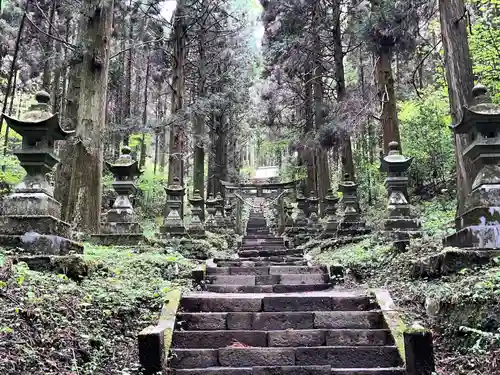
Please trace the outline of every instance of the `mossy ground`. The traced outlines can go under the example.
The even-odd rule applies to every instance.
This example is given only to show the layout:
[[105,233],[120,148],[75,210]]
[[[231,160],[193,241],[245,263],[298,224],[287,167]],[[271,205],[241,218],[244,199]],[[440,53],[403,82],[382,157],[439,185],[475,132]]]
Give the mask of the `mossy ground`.
[[124,375],[138,372],[137,335],[141,329],[157,322],[166,293],[174,288],[191,288],[190,272],[197,265],[177,252],[154,248],[110,248],[86,246],[84,260],[89,265],[90,275],[78,283],[61,274],[31,271],[24,264],[12,265],[2,251],[0,273],[0,359],[0,374],[119,374]]
[[[439,375],[483,375],[500,373],[500,258],[497,265],[493,265],[462,270],[456,274],[433,280],[419,279],[411,279],[410,272],[412,261],[441,250],[441,237],[450,230],[450,221],[453,204],[433,200],[417,207],[423,218],[424,238],[414,241],[407,252],[397,254],[376,234],[357,243],[332,248],[327,241],[319,242],[311,246],[309,253],[317,263],[342,265],[348,268],[346,283],[348,287],[378,287],[387,288],[391,293],[396,303],[404,312],[408,324],[419,321],[425,326],[432,328],[435,336],[436,354]],[[493,335],[476,333],[462,327],[473,328]]]

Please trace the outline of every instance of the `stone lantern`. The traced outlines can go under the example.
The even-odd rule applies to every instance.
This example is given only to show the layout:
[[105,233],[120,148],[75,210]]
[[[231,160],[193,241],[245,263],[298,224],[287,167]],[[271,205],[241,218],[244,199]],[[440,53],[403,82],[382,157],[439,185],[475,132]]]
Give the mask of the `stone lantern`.
[[230,200],[228,199],[225,204],[224,206],[225,218],[225,226],[229,229],[234,229],[235,225],[234,226],[235,220],[235,219],[233,215],[233,205],[232,205]]
[[323,238],[332,238],[336,236],[339,224],[339,220],[336,214],[337,209],[337,205],[339,201],[339,197],[335,195],[331,188],[327,190],[327,194],[323,200],[325,209],[324,228],[322,235]]
[[464,107],[462,120],[458,124],[451,126],[455,134],[468,134],[470,144],[463,152],[464,158],[468,158],[472,162],[474,171],[472,189],[468,197],[464,211],[456,220],[457,232],[443,240],[444,245],[463,248],[500,249],[500,119],[500,105],[492,104],[486,88],[478,84],[473,90],[473,105]]
[[362,221],[359,206],[359,198],[357,192],[358,185],[353,181],[351,179],[349,174],[344,174],[344,181],[339,184],[339,190],[343,195],[340,201],[344,207],[344,214],[339,226],[338,234],[342,236],[345,235],[362,235],[368,233],[369,231],[366,227],[365,223]]
[[31,105],[28,111],[21,119],[16,119],[3,114],[7,124],[22,137],[22,148],[15,153],[26,173],[23,181],[14,188],[13,193],[4,198],[2,214],[0,218],[0,242],[2,246],[16,248],[28,255],[63,255],[83,252],[83,246],[70,240],[70,225],[60,219],[61,205],[53,196],[53,189],[46,176],[60,160],[53,154],[55,140],[65,140],[74,133],[63,130],[60,126],[57,113],[52,115],[49,102],[50,98],[48,93],[42,91],[35,95],[36,103]]
[[199,190],[195,190],[192,197],[188,199],[190,204],[193,206],[191,210],[192,216],[190,224],[187,227],[187,231],[192,237],[199,238],[205,238],[205,231],[202,219],[202,215],[204,204],[204,200],[201,195]]
[[112,185],[117,194],[113,207],[106,213],[106,220],[101,226],[101,233],[92,236],[92,240],[97,243],[103,245],[131,245],[139,243],[144,239],[141,227],[134,212],[133,206],[130,201],[130,197],[136,194],[137,190],[134,179],[142,174],[138,166],[138,162],[133,159],[131,154],[132,150],[127,145],[121,149],[121,154],[117,160],[113,163],[106,163],[108,168],[114,176],[115,181]]
[[311,191],[308,199],[307,199],[309,211],[308,226],[308,232],[311,234],[315,234],[321,230],[320,228],[321,226],[319,222],[319,215],[318,217],[319,209],[319,199],[316,195],[314,191]]
[[215,220],[219,228],[224,228],[226,223],[225,224],[224,211],[224,199],[221,194],[222,193],[218,192],[215,198],[216,203],[215,206]]
[[217,223],[215,219],[216,212],[217,210],[216,205],[217,207],[217,201],[212,193],[210,193],[207,200],[206,201],[206,210],[207,212],[205,224],[205,228],[210,231],[217,229]]
[[308,222],[306,214],[307,208],[306,209],[307,203],[307,198],[300,192],[296,195],[296,199],[298,211],[294,224],[295,227],[306,227]]
[[385,220],[384,226],[386,231],[395,241],[397,247],[403,249],[409,243],[410,237],[418,236],[421,225],[417,219],[411,217],[410,212],[410,206],[407,197],[408,178],[406,174],[414,158],[404,156],[400,153],[399,144],[396,142],[390,142],[388,155],[382,158],[380,170],[387,173],[388,175],[385,181],[385,185],[388,191],[388,210],[389,218]]
[[160,230],[161,233],[165,235],[178,236],[183,236],[185,233],[185,229],[182,216],[181,218],[183,199],[185,192],[185,188],[180,185],[180,180],[177,176],[172,179],[172,184],[166,187],[165,189],[167,197],[166,202],[166,212],[169,212],[164,219],[164,223]]

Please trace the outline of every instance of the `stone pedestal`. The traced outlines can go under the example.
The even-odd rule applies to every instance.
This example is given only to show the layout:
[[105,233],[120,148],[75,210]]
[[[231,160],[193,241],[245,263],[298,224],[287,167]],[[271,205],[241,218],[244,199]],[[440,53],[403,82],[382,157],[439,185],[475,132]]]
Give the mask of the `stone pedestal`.
[[322,238],[332,238],[336,237],[339,225],[339,218],[336,216],[337,206],[339,199],[336,195],[334,195],[333,191],[330,187],[324,199],[325,216],[323,226],[323,231],[321,235]]
[[94,243],[106,246],[121,245],[134,245],[138,244],[144,240],[142,228],[138,222],[132,205],[129,198],[137,193],[137,189],[134,183],[134,178],[138,176],[142,173],[139,169],[137,161],[133,161],[130,147],[124,147],[120,156],[113,164],[107,163],[109,170],[113,173],[115,180],[113,187],[117,194],[113,206],[106,214],[106,219],[101,226],[101,233],[92,235],[91,239]]
[[389,173],[385,181],[385,185],[388,191],[388,218],[384,223],[385,234],[391,238],[394,242],[395,247],[400,250],[404,250],[412,238],[421,236],[420,230],[421,226],[420,221],[410,215],[410,207],[407,198],[408,177],[405,175],[412,162],[412,158],[408,158],[400,154],[399,145],[396,141],[389,143],[389,151],[388,155],[382,158],[381,171]]
[[308,210],[307,205],[308,204],[307,199],[300,191],[296,196],[297,208],[298,208],[297,215],[295,219],[293,228],[289,232],[290,236],[293,240],[294,246],[298,246],[304,244],[309,240],[308,225],[308,221],[307,214]]
[[160,230],[162,235],[173,237],[180,237],[185,236],[186,232],[183,220],[181,216],[181,211],[185,191],[184,187],[180,185],[180,179],[177,177],[173,177],[172,184],[165,188],[167,197],[166,204],[166,212],[169,212],[164,219],[164,223]]
[[215,217],[217,210],[217,201],[212,193],[210,193],[206,202],[206,214],[205,229],[211,232],[215,232],[218,228],[217,221],[216,222]]
[[224,200],[220,192],[216,194],[215,201],[216,199],[215,211],[215,222],[217,223],[217,227],[220,229],[224,229],[226,226],[226,224],[224,216]]
[[307,228],[308,234],[312,237],[319,235],[322,231],[322,226],[320,222],[319,215],[319,198],[316,196],[315,192],[311,192],[309,196],[308,201],[309,214]]
[[31,105],[27,113],[20,119],[15,119],[3,114],[9,127],[22,136],[22,148],[14,153],[27,173],[21,183],[14,188],[13,193],[4,198],[2,214],[0,218],[0,245],[17,249],[19,254],[29,256],[64,255],[83,252],[83,246],[69,239],[71,234],[70,225],[60,219],[60,204],[53,196],[53,189],[47,179],[47,175],[59,161],[53,153],[55,140],[65,140],[74,132],[66,132],[59,125],[58,116],[51,113],[49,104],[50,96],[45,92],[38,92],[36,96],[36,104]]
[[485,86],[479,85],[474,88],[473,94],[474,102],[470,107],[464,107],[462,121],[451,127],[456,134],[469,134],[470,144],[464,151],[464,158],[468,158],[472,161],[475,174],[471,192],[467,200],[465,212],[457,218],[457,232],[443,240],[444,245],[462,248],[486,250],[500,249],[500,120],[500,106],[492,104]]
[[341,201],[344,207],[344,212],[339,226],[338,233],[339,236],[354,236],[363,235],[369,233],[370,229],[366,227],[365,223],[361,218],[357,189],[358,185],[351,180],[349,174],[344,174],[344,181],[339,184],[339,191],[343,193]]
[[204,205],[204,200],[201,195],[199,190],[195,190],[192,197],[188,200],[192,206],[191,212],[192,214],[191,222],[187,227],[187,232],[191,237],[196,238],[206,238],[205,231],[202,219],[202,213]]

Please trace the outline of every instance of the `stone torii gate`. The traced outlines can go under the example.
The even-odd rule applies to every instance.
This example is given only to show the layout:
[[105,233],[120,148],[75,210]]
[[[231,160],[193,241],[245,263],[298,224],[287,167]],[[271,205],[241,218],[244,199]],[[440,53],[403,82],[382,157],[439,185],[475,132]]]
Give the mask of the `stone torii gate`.
[[275,199],[278,212],[278,231],[280,234],[284,232],[286,217],[284,199],[287,192],[293,192],[295,195],[295,190],[301,181],[295,181],[280,183],[251,183],[245,184],[237,183],[233,183],[225,181],[221,181],[222,186],[224,186],[226,193],[226,198],[235,203],[236,215],[236,233],[242,234],[244,228],[242,222],[243,204],[245,203],[244,198],[254,198]]

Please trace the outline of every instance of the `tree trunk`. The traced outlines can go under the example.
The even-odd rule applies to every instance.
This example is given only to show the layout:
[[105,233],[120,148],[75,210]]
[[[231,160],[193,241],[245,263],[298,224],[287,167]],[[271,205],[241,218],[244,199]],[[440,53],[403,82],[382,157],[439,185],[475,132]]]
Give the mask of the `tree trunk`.
[[[205,123],[205,115],[202,113],[198,113],[195,119],[193,130],[194,156],[193,177],[193,186],[195,190],[199,190],[201,195],[203,193],[205,181],[205,154],[204,145]],[[198,99],[202,99],[206,97],[207,92],[206,83],[206,54],[205,37],[206,29],[205,24],[206,18],[204,18],[198,34],[198,52],[199,58],[198,73],[198,91],[197,95]],[[202,1],[201,7],[204,11],[207,7],[206,1]],[[204,209],[202,212],[204,218]]]
[[[345,70],[343,61],[344,57],[344,54],[342,42],[341,19],[341,0],[335,0],[333,7],[333,30],[334,50],[335,74],[337,98],[337,102],[341,102],[345,99],[346,95]],[[342,152],[341,156],[342,162],[342,170],[343,174],[349,174],[354,182],[355,180],[355,173],[352,149],[351,137],[346,128],[342,143]]]
[[51,55],[53,47],[54,42],[52,38],[50,37],[52,34],[55,17],[55,13],[57,6],[57,0],[53,0],[51,6],[49,18],[49,23],[47,33],[48,34],[45,39],[44,54],[44,66],[42,80],[42,85],[43,89],[49,91],[50,87],[52,70],[51,67]]
[[312,141],[314,128],[313,93],[313,73],[309,64],[306,64],[306,68],[304,93],[305,97],[304,102],[304,118],[305,122],[304,133],[304,138],[306,142],[303,148],[302,155],[302,159],[306,166],[307,170],[307,177],[304,194],[308,194],[312,191],[316,191],[315,157],[314,158],[315,153],[311,143]]
[[[440,0],[439,4],[442,39],[445,55],[445,67],[452,119],[453,123],[458,123],[462,118],[462,114],[463,106],[471,102],[472,96],[472,91],[474,84],[474,80],[471,57],[468,44],[467,31],[467,18],[464,14],[465,9],[464,0]],[[467,144],[467,139],[465,135],[454,135],[455,150],[455,154],[457,169],[457,216],[464,212],[466,200],[471,190],[472,166],[470,160],[463,158],[463,152]]]
[[[186,57],[186,25],[184,5],[184,0],[179,0],[177,4],[174,23],[173,38],[174,48],[172,66],[172,89],[173,87],[171,106],[171,115],[175,116],[182,110],[184,105],[185,83],[185,74],[184,70]],[[171,184],[174,177],[178,177],[183,186],[184,180],[184,156],[185,140],[184,127],[178,119],[171,127],[170,135],[169,156],[169,164],[168,183]]]
[[[131,14],[128,20],[128,41],[129,49],[126,53],[126,60],[124,69],[126,73],[126,77],[124,99],[123,116],[122,121],[130,122],[132,117],[131,108],[132,83],[133,55],[133,48],[129,47],[135,42],[133,32],[133,15]],[[130,131],[126,126],[123,131],[123,144],[127,146],[129,145],[129,141]],[[133,8],[132,7],[132,1],[130,1],[129,9]]]
[[401,145],[397,112],[396,99],[392,63],[392,50],[389,48],[382,48],[378,51],[376,63],[376,72],[378,88],[378,94],[381,104],[382,111],[380,117],[383,133],[383,142],[384,154],[388,154],[388,144],[393,141],[397,142]]
[[100,229],[100,221],[103,159],[102,134],[105,130],[108,77],[110,46],[113,16],[113,0],[88,0],[82,3],[82,15],[87,19],[82,23],[83,28],[80,34],[80,38],[85,50],[80,74],[81,80],[78,114],[77,135],[78,141],[75,145],[75,153],[73,157],[73,166],[70,183],[70,191],[66,213],[66,217],[73,220],[79,227],[80,232],[97,233]]
[[17,58],[19,50],[25,23],[27,13],[29,9],[30,1],[31,0],[27,0],[25,6],[24,12],[21,20],[15,44],[13,57],[8,77],[6,90],[4,98],[3,106],[2,111],[0,114],[0,134],[3,126],[4,114],[7,109],[8,104],[8,100],[12,87],[12,83],[16,69]]
[[[148,86],[150,71],[150,59],[149,54],[147,58],[145,78],[144,93],[144,100],[143,107],[142,120],[143,128],[145,128],[147,124],[147,120],[148,98]],[[143,130],[141,141],[141,155],[139,164],[140,168],[144,167],[146,163],[146,157],[147,147],[145,143],[145,130]]]

